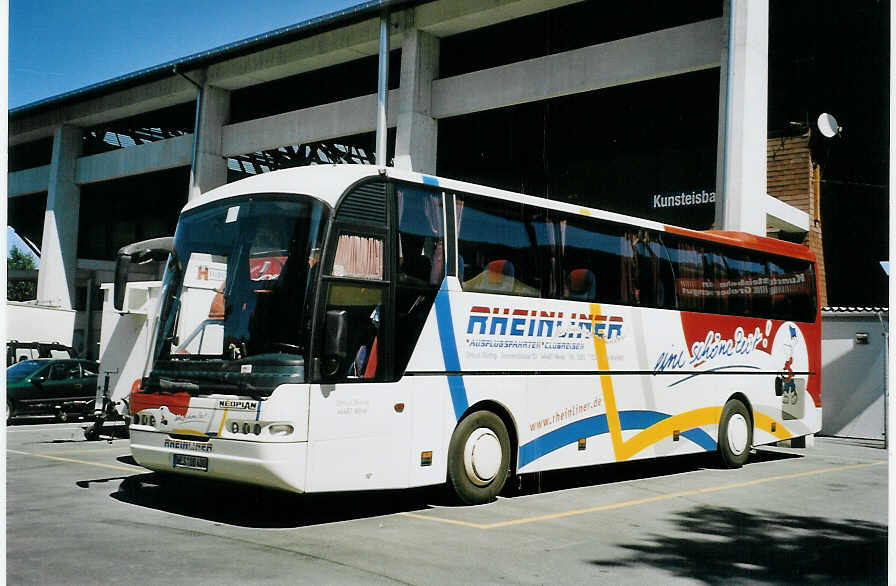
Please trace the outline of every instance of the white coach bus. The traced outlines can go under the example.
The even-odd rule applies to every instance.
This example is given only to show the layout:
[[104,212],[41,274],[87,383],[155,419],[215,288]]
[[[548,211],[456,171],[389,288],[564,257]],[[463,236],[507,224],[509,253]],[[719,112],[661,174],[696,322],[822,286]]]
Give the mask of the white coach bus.
[[134,383],[129,403],[131,451],[137,462],[151,469],[307,492],[399,488],[447,483],[464,503],[490,502],[514,474],[715,450],[729,467],[744,464],[753,446],[814,434],[821,426],[820,322],[814,258],[808,247],[742,233],[693,231],[598,210],[390,168],[345,165],[304,167],[258,175],[210,191],[184,207],[174,237],[133,244],[119,251],[116,294],[124,288],[129,262],[167,258],[159,315],[144,376]]

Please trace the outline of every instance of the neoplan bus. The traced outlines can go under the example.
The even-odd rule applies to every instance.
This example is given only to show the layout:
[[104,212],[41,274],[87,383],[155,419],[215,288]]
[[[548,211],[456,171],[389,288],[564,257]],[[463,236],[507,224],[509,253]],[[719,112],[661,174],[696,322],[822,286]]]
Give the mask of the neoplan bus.
[[137,462],[151,469],[307,492],[398,488],[448,483],[464,503],[490,502],[514,474],[716,450],[728,467],[742,466],[754,446],[814,434],[821,427],[820,322],[814,258],[808,247],[748,234],[692,231],[616,214],[431,176],[368,166],[312,166],[262,174],[217,188],[186,204],[173,237],[134,244],[120,250],[115,284],[120,308],[129,261],[167,258],[159,315],[143,380],[135,381],[129,403],[131,451]]

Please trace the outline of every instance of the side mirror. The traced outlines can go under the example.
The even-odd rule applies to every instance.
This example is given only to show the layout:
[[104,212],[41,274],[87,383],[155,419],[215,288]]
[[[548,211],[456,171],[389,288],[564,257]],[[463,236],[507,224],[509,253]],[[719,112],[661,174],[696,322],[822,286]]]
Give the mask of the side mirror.
[[331,310],[327,312],[325,327],[324,360],[323,377],[330,378],[336,376],[343,368],[348,352],[348,311],[344,310]]
[[47,380],[45,376],[41,375],[31,377],[30,382],[34,385],[39,386],[44,382]]
[[129,267],[132,262],[140,264],[152,261],[165,261],[170,254],[174,254],[174,237],[162,237],[138,242],[122,247],[117,254],[114,282],[114,293],[113,298],[114,306],[117,311],[123,311]]

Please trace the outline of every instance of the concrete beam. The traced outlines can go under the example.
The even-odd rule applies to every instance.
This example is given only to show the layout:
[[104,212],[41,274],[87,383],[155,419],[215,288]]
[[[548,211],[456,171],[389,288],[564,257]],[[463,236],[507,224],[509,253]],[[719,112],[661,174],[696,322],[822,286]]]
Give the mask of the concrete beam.
[[[368,95],[249,121],[228,125],[223,128],[222,156],[226,157],[273,149],[283,146],[307,143],[375,131],[377,94]],[[388,126],[396,126],[395,108],[389,108]],[[399,90],[391,90],[388,98],[391,104],[397,103]]]
[[479,0],[445,0],[423,4],[414,8],[415,14],[414,20],[417,28],[437,37],[444,37],[488,26],[521,17],[576,3],[582,0],[492,0],[486,3]]
[[50,165],[41,166],[9,173],[7,177],[7,186],[8,198],[26,195],[48,191],[49,179]]
[[12,146],[51,136],[58,125],[65,124],[87,127],[195,100],[195,89],[190,83],[178,76],[172,74],[172,77],[90,99],[63,105],[26,117],[17,117],[9,122],[9,145]]
[[[234,90],[378,54],[379,20],[374,18],[213,65],[208,67],[208,83],[225,89]],[[574,3],[581,0],[493,0],[485,5],[479,0],[441,0],[413,8],[413,21],[418,29],[438,37],[451,35]],[[397,46],[402,42],[403,32],[411,20],[405,12],[396,12],[391,17],[392,32],[390,40],[391,47]]]
[[76,166],[75,179],[78,184],[86,184],[117,179],[162,170],[191,165],[192,134],[177,137],[158,141],[141,145],[79,158]]
[[809,232],[809,215],[805,212],[778,199],[766,193],[764,199],[767,226],[786,232]]
[[542,100],[652,79],[718,67],[720,62],[721,18],[704,21],[552,55],[433,81],[433,117],[437,119]]
[[[374,18],[261,51],[208,66],[207,83],[224,89],[233,90],[307,72],[377,54],[379,37],[379,18]],[[392,46],[401,42],[404,16],[402,12],[392,15]]]

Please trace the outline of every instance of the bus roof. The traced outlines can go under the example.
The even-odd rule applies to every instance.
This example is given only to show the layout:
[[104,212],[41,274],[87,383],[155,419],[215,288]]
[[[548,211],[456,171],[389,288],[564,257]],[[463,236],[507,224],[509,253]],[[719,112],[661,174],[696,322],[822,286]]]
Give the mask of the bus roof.
[[522,194],[470,183],[388,167],[348,164],[331,164],[299,167],[274,171],[253,176],[216,188],[187,203],[183,211],[216,201],[242,195],[256,193],[292,193],[310,196],[334,208],[350,186],[364,179],[379,176],[426,185],[463,193],[475,194],[592,217],[719,243],[814,261],[816,257],[807,246],[742,232],[709,230],[702,231],[683,228],[623,214]]

